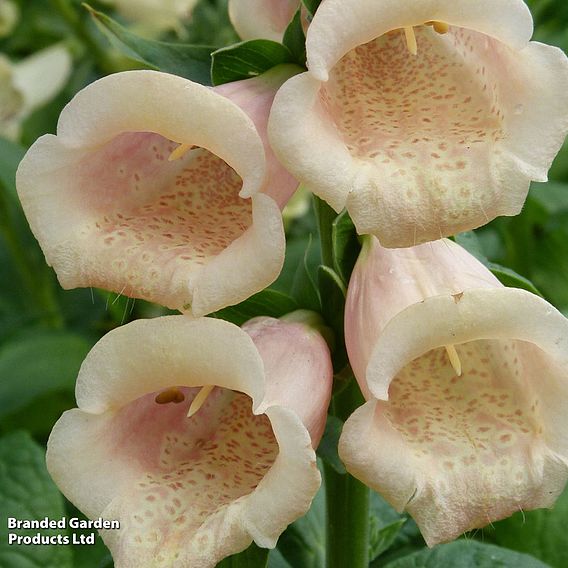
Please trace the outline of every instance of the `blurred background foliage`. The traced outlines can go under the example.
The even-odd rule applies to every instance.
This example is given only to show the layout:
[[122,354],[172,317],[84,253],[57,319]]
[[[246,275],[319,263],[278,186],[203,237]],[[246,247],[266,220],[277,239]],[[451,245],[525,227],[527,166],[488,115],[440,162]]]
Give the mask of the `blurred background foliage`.
[[[0,57],[14,65],[46,47],[58,44],[66,46],[73,60],[72,71],[60,93],[24,118],[18,136],[0,139],[0,567],[5,568],[50,567],[102,568],[112,566],[112,560],[99,538],[96,547],[36,547],[17,550],[6,545],[6,517],[36,518],[80,515],[51,482],[43,465],[46,440],[53,425],[63,411],[74,406],[73,388],[79,365],[90,347],[109,330],[137,318],[152,317],[165,313],[164,308],[97,289],[62,291],[30,231],[16,196],[14,178],[17,166],[26,149],[39,135],[55,132],[57,118],[64,105],[84,86],[109,72],[146,67],[143,63],[113,48],[80,2],[72,0],[14,0],[18,17],[8,33],[2,25],[2,0],[0,2]],[[479,230],[457,239],[475,252],[531,281],[546,299],[568,316],[568,145],[555,160],[548,183],[534,184],[521,216],[498,219]],[[556,568],[568,567],[568,548],[564,527],[568,520],[568,492],[552,511],[521,512],[507,520],[467,536],[467,541],[489,542],[535,556],[533,566],[542,566],[536,559]],[[318,267],[321,263],[313,205],[286,221],[288,244],[284,271],[272,288],[293,296],[297,306],[317,307],[326,300],[317,297]],[[324,567],[324,527],[325,501],[320,493],[310,513],[287,530],[268,562],[272,568]],[[391,510],[376,494],[372,499],[372,566],[383,566],[410,552],[423,550],[424,544],[413,522]],[[227,17],[226,0],[201,0],[188,21],[160,36],[159,40],[222,47],[238,41]],[[535,39],[568,49],[568,2],[564,0],[528,0],[535,19]],[[444,563],[442,550],[434,565],[425,551],[411,566],[455,566],[451,560]],[[109,4],[92,0],[90,6],[105,12],[126,26],[130,25]],[[329,429],[321,453],[333,460],[333,445],[338,435]],[[246,317],[248,304],[221,314],[234,322]],[[347,264],[355,262],[357,238],[350,234]],[[8,81],[0,74],[0,127],[2,119],[3,91]],[[266,555],[257,560],[253,548],[248,561],[252,568],[263,564]],[[256,302],[269,308],[270,297],[262,296]],[[510,560],[490,565],[511,566],[521,560]],[[342,219],[341,228],[350,231],[349,219]],[[245,566],[229,559],[223,566]],[[515,275],[507,284],[520,282]],[[340,320],[332,326],[339,330]]]

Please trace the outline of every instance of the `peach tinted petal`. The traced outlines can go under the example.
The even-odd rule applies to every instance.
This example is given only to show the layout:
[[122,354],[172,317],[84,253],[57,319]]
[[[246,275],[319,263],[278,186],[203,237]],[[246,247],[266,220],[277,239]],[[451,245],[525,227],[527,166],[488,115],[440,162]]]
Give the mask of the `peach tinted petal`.
[[[568,60],[558,49],[528,42],[532,28],[530,14],[522,1],[477,5],[470,2],[400,2],[387,14],[388,1],[379,7],[373,2],[323,3],[309,28],[307,43],[309,73],[286,82],[276,98],[269,129],[275,152],[293,174],[338,211],[346,205],[360,234],[375,234],[386,247],[407,247],[483,225],[499,215],[517,215],[523,205],[531,180],[543,180],[568,131]],[[446,33],[439,33],[425,22],[437,19],[450,24]],[[403,28],[410,25],[417,52],[411,54]]]
[[[80,408],[66,412],[57,423],[50,438],[47,458],[49,471],[67,497],[89,516],[120,520],[121,530],[103,531],[102,536],[112,553],[117,568],[183,565],[213,567],[223,558],[246,548],[253,539],[261,546],[273,547],[284,528],[307,510],[320,482],[309,434],[294,412],[277,404],[262,412],[252,408],[261,406],[265,382],[262,360],[250,337],[236,326],[220,320],[173,316],[131,323],[108,334],[94,347],[82,366],[76,391]],[[188,418],[188,411],[203,386],[215,386],[196,413]]]
[[229,0],[228,6],[230,19],[240,37],[244,40],[258,39],[263,38],[281,42],[285,30],[300,5],[299,0]]
[[552,506],[568,478],[568,438],[563,424],[568,408],[568,320],[543,299],[526,291],[503,287],[480,262],[452,241],[437,241],[406,249],[384,249],[371,237],[366,242],[350,281],[346,307],[345,333],[350,362],[368,402],[346,422],[340,443],[340,454],[350,472],[381,493],[398,510],[407,510],[415,518],[429,546],[458,537],[460,533],[505,517],[518,510]]
[[[58,136],[44,136],[32,146],[19,168],[17,186],[31,226],[42,247],[48,263],[54,267],[63,287],[98,286],[118,293],[154,301],[176,309],[192,310],[194,295],[198,306],[192,313],[197,316],[242,300],[268,285],[279,274],[284,254],[283,227],[277,205],[258,193],[273,181],[267,177],[263,143],[251,119],[236,104],[212,90],[175,76],[149,71],[121,73],[102,79],[79,93],[59,118]],[[238,285],[225,277],[216,281],[227,284],[207,293],[203,284],[223,270],[219,258],[230,248],[242,252],[238,260],[249,263],[249,271],[243,271]],[[280,180],[273,185],[286,188],[290,196],[294,189]],[[257,235],[270,236],[260,241]]]

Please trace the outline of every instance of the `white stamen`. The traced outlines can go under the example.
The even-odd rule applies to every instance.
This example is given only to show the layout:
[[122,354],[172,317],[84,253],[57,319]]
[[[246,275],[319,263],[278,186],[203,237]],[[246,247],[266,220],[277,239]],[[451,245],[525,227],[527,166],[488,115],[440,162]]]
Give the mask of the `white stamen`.
[[413,55],[417,55],[417,42],[413,26],[409,26],[403,28],[407,45],[408,51]]
[[215,385],[206,385],[208,386],[203,386],[192,402],[190,406],[187,415],[188,419],[198,412],[204,403],[211,392],[215,387]]
[[445,348],[451,364],[457,376],[462,376],[462,367],[460,359],[455,347],[455,346],[450,344],[445,346]]
[[168,162],[174,161],[183,157],[187,152],[193,148],[192,144],[181,143],[178,147],[173,150],[168,158]]

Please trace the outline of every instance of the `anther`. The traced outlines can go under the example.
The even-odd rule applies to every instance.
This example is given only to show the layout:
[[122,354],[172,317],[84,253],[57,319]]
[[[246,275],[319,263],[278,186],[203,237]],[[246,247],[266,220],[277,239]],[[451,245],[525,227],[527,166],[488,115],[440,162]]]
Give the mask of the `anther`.
[[185,395],[176,387],[172,387],[158,394],[155,398],[155,402],[158,404],[165,404],[173,402],[173,403],[178,404],[185,400]]
[[457,352],[455,346],[450,344],[445,346],[446,351],[451,364],[457,376],[462,376],[462,368],[461,361]]
[[445,22],[439,21],[427,21],[424,25],[432,26],[437,33],[442,34],[446,34],[449,30],[449,24]]
[[198,412],[205,402],[207,398],[211,392],[215,387],[215,385],[206,385],[208,386],[203,386],[190,405],[187,415],[188,419]]
[[409,52],[413,55],[417,55],[417,43],[415,34],[413,26],[403,27],[407,46]]

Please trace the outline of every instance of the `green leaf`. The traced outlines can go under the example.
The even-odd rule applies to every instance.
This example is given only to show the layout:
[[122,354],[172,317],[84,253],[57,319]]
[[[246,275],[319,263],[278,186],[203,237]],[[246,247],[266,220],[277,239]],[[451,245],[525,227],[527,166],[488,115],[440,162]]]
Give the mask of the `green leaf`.
[[325,568],[325,533],[326,513],[325,492],[323,484],[313,501],[310,509],[306,515],[295,522],[282,534],[278,542],[278,549],[287,563],[294,568]]
[[18,165],[25,153],[25,149],[21,146],[15,143],[0,137],[0,185],[4,186],[14,197],[15,195],[15,176]]
[[304,252],[303,257],[298,264],[296,272],[293,281],[291,293],[297,302],[299,307],[319,312],[321,308],[319,293],[311,271],[311,266],[309,261],[312,248],[312,237],[310,233]]
[[369,558],[371,562],[391,547],[400,531],[406,522],[406,518],[402,518],[380,528],[375,517],[371,517],[370,546]]
[[336,471],[340,474],[346,474],[346,469],[338,454],[338,444],[343,426],[343,422],[337,417],[330,415],[328,415],[323,436],[317,449],[317,453],[320,458],[331,466]]
[[243,42],[217,50],[212,53],[212,62],[211,73],[213,84],[218,85],[244,79],[248,79],[260,75],[278,65],[295,62],[294,56],[286,46],[270,40],[258,39]]
[[344,345],[344,319],[346,288],[340,277],[328,266],[320,265],[318,271],[318,281],[321,300],[321,312],[327,324],[332,330],[334,334],[334,341],[332,346],[332,354],[334,369],[338,372],[345,367],[348,362],[347,354]]
[[79,368],[90,347],[89,342],[83,338],[71,333],[40,332],[5,344],[0,351],[0,417],[4,417],[13,413],[30,403],[35,399],[47,393],[66,390],[73,391]]
[[190,45],[145,39],[136,35],[120,25],[112,19],[101,12],[95,10],[89,6],[85,5],[102,31],[116,48],[129,57],[153,69],[175,74],[205,85],[210,85],[211,54],[216,47]]
[[481,243],[478,237],[475,232],[471,231],[460,233],[454,236],[454,241],[465,249],[476,258],[484,264],[488,263],[488,260],[483,251]]
[[459,540],[451,543],[437,546],[431,549],[426,549],[403,557],[388,563],[385,568],[547,568],[545,564],[533,557],[496,546],[468,540]]
[[568,212],[568,184],[554,181],[544,183],[532,183],[529,195],[530,199],[541,205],[549,215],[556,215],[562,213]]
[[343,211],[332,223],[332,231],[333,261],[335,270],[342,279],[345,285],[348,285],[351,273],[358,257],[361,248],[354,225],[347,211]]
[[233,323],[237,325],[241,325],[250,319],[261,315],[278,318],[283,316],[298,309],[298,305],[294,299],[282,292],[271,289],[265,289],[237,305],[225,308],[214,313],[213,316]]
[[314,13],[315,14],[318,7],[321,2],[321,0],[301,0],[303,5],[305,6],[309,14],[313,17]]
[[72,552],[71,547],[59,545],[43,546],[8,545],[8,533],[14,533],[24,536],[32,536],[39,532],[43,535],[66,535],[65,529],[43,529],[25,530],[7,529],[7,518],[42,520],[45,517],[56,520],[61,519],[65,514],[63,500],[61,495],[51,480],[46,469],[44,451],[26,432],[14,432],[0,439],[0,566],[12,568],[72,568]]
[[278,548],[274,548],[276,549],[271,550],[269,554],[268,561],[268,568],[293,568],[284,558]]
[[487,267],[499,280],[505,286],[523,289],[542,297],[541,293],[535,285],[528,279],[511,269],[488,260],[483,251],[481,243],[477,235],[473,231],[469,231],[455,235],[455,241],[469,252]]
[[305,66],[306,62],[306,55],[305,36],[302,25],[302,21],[301,10],[298,10],[285,31],[283,38],[283,45],[289,49],[295,60],[299,65]]
[[267,549],[258,547],[254,542],[244,551],[238,554],[233,555],[225,559],[217,565],[217,568],[263,568],[267,566],[269,550]]
[[568,566],[568,548],[566,544],[566,523],[568,519],[568,488],[558,500],[553,509],[542,509],[525,512],[519,512],[509,518],[494,524],[494,530],[486,529],[486,534],[499,545],[519,551],[529,553],[554,567],[561,568]]
[[[370,491],[371,554],[375,541],[379,545],[378,539],[384,539],[382,551],[371,561],[371,568],[381,568],[389,561],[409,554],[423,548],[425,544],[421,534],[415,522],[405,514],[398,513],[393,507],[386,502],[384,498],[374,491]],[[395,526],[399,526],[399,530],[393,535],[393,541],[388,544],[388,537],[394,530]],[[385,532],[381,534],[384,528]]]
[[536,295],[543,296],[537,287],[528,279],[522,276],[513,270],[495,263],[487,261],[486,265],[491,271],[500,281],[500,282],[506,286],[524,289]]

